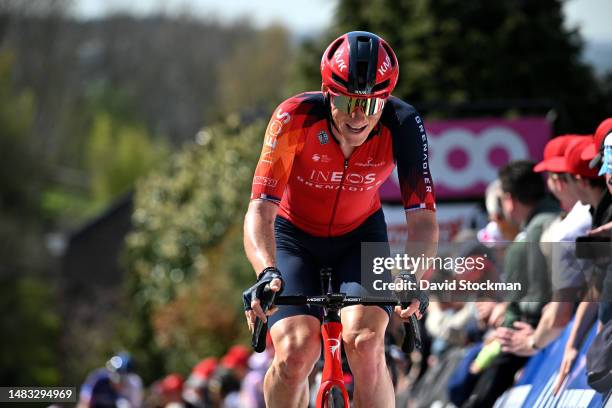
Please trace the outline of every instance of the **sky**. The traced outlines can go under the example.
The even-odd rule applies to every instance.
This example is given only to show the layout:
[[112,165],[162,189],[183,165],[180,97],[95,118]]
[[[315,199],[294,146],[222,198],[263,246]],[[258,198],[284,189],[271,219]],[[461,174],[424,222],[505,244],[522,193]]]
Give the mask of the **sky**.
[[[262,27],[274,22],[282,23],[297,34],[304,34],[310,31],[320,31],[332,21],[336,0],[314,0],[298,1],[276,0],[159,0],[132,0],[128,2],[124,0],[74,0],[74,14],[83,18],[95,18],[104,16],[108,12],[124,11],[139,15],[147,15],[161,10],[170,13],[180,13],[189,10],[189,14],[225,21],[231,21],[247,15],[257,27]],[[567,18],[566,23],[571,27],[580,26],[583,37],[588,41],[612,42],[612,0],[566,0],[565,9]]]
[[304,34],[311,30],[319,31],[325,28],[331,21],[334,12],[336,1],[332,0],[291,1],[283,0],[162,0],[132,0],[128,2],[124,0],[74,0],[74,11],[77,16],[88,18],[102,17],[106,12],[127,11],[139,15],[143,15],[162,10],[169,13],[179,13],[189,10],[189,14],[193,14],[209,19],[217,19],[221,21],[228,22],[247,16],[257,27],[262,27],[278,21],[297,34]]

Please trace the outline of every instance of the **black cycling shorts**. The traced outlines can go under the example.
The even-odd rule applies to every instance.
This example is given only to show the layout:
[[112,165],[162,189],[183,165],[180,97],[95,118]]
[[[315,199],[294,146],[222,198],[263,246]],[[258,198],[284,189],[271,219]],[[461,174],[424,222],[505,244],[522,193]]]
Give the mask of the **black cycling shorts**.
[[[311,235],[299,229],[286,219],[277,215],[275,222],[276,256],[277,267],[280,271],[284,281],[283,295],[299,295],[316,296],[325,293],[321,286],[320,271],[322,267],[332,267],[332,287],[335,292],[340,292],[352,296],[391,296],[390,292],[377,291],[368,293],[365,287],[372,287],[371,282],[362,282],[361,263],[361,242],[379,242],[386,243],[376,256],[389,256],[387,229],[382,208],[374,213],[356,229],[346,234],[335,237],[319,237]],[[298,315],[311,315],[322,321],[323,316],[321,307],[313,306],[296,306],[282,305],[277,308],[280,309],[267,319],[270,327],[283,318]],[[390,280],[390,274],[387,270],[383,275],[364,274],[365,279],[377,279]],[[383,307],[387,314],[391,315],[392,307]]]

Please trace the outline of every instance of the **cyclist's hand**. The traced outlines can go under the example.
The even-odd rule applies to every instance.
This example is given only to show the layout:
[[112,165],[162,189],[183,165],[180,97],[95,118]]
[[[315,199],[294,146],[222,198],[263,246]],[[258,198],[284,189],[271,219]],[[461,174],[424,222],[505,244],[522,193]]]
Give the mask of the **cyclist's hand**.
[[414,290],[405,290],[397,292],[398,297],[402,303],[402,306],[395,306],[395,311],[398,316],[404,320],[409,319],[414,314],[419,319],[421,319],[429,304],[429,299],[426,292],[419,290],[416,279],[413,274],[405,273],[400,273],[396,279],[396,283],[400,280],[413,283]]
[[273,306],[268,309],[265,313],[262,306],[262,302],[269,303],[272,292],[278,293],[282,291],[284,285],[279,270],[273,267],[268,267],[258,277],[257,282],[252,286],[243,292],[243,298],[246,318],[250,331],[253,332],[256,320],[258,318],[267,323],[267,317],[277,311],[277,307]]
[[423,314],[419,311],[421,303],[418,299],[413,299],[411,303],[405,308],[399,306],[395,306],[394,312],[403,320],[407,321],[413,314],[416,315],[417,319],[421,319]]

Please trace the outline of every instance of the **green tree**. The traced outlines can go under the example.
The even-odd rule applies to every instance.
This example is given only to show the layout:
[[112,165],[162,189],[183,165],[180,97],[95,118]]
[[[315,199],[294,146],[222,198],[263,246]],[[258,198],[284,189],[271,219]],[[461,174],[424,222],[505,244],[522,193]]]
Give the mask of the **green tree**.
[[[125,335],[130,349],[147,350],[146,359],[162,355],[165,367],[184,371],[204,355],[219,354],[232,342],[239,341],[245,333],[238,288],[246,286],[253,278],[242,248],[241,221],[246,208],[252,174],[258,155],[264,128],[262,121],[243,126],[236,117],[230,116],[227,122],[202,130],[197,138],[199,144],[188,146],[170,160],[168,166],[153,173],[139,183],[136,192],[133,219],[134,229],[127,239],[125,258],[130,275],[129,291],[133,309]],[[156,363],[145,360],[144,364],[152,372]],[[141,335],[141,327],[145,333],[153,332],[152,336]]]
[[272,26],[257,33],[236,46],[229,58],[221,64],[219,71],[219,100],[221,112],[244,112],[268,115],[280,101],[286,97],[285,85],[291,58],[291,50],[289,42],[289,34],[286,29],[280,26]]
[[59,323],[56,310],[57,300],[54,295],[54,286],[40,276],[49,261],[44,244],[42,229],[38,221],[40,205],[40,191],[43,183],[45,165],[38,155],[30,132],[32,125],[35,100],[30,92],[16,90],[12,84],[13,56],[3,51],[0,55],[0,301],[2,313],[0,326],[0,383],[8,385],[57,385],[59,378],[57,354],[58,327]]
[[167,156],[167,148],[160,143],[153,142],[143,125],[135,125],[114,120],[112,116],[104,112],[95,114],[91,131],[87,153],[87,162],[91,179],[91,191],[94,202],[106,205],[113,199],[133,187],[135,181],[157,165]]
[[47,184],[44,195],[43,204],[46,218],[53,223],[64,227],[73,226],[100,211],[118,197],[133,188],[137,179],[161,164],[170,155],[167,143],[160,137],[155,138],[150,135],[145,126],[129,115],[129,104],[118,96],[114,98],[107,96],[114,93],[107,90],[101,100],[91,104],[93,112],[86,112],[92,116],[90,130],[87,136],[82,159],[84,168],[80,174],[82,179],[78,187],[61,179]]
[[[563,121],[561,125],[565,130],[591,131],[603,115],[604,97],[590,67],[580,61],[582,41],[578,32],[563,27],[562,0],[477,2],[453,0],[420,0],[399,2],[391,0],[341,0],[338,6],[335,26],[338,30],[327,34],[326,40],[346,31],[365,30],[377,33],[387,40],[397,53],[400,65],[400,79],[394,95],[416,104],[426,102],[457,102],[519,100],[552,100],[558,104]],[[318,74],[313,68],[309,70],[311,79]]]
[[0,382],[5,385],[28,385],[57,386],[60,382],[59,362],[57,342],[59,337],[60,321],[55,307],[57,300],[47,282],[39,278],[33,277],[23,277],[19,278],[0,278],[0,310],[4,311],[0,322],[0,330],[3,334],[0,340]]

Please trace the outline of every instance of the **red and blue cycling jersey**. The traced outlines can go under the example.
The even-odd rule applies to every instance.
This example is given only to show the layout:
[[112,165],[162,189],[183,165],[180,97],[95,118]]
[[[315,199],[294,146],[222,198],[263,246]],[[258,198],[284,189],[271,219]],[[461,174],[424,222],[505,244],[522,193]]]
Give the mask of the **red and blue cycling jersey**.
[[408,211],[419,209],[435,210],[435,199],[433,182],[428,163],[428,143],[423,121],[412,106],[392,96],[388,99],[379,122],[363,144],[356,148],[349,158],[345,159],[338,143],[333,137],[329,109],[321,92],[301,93],[285,101],[276,109],[267,127],[263,148],[253,179],[251,198],[268,200],[279,204],[279,215],[304,231],[315,236],[339,236],[354,230],[381,207],[378,190],[396,166],[404,207]]

